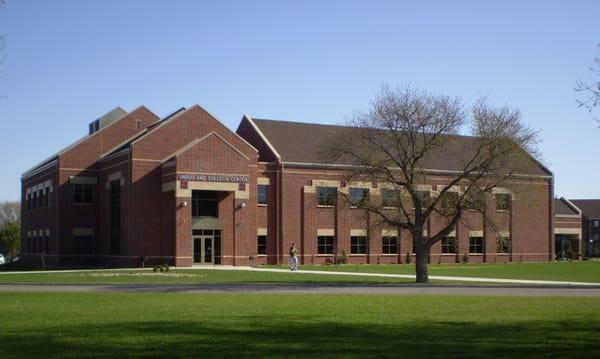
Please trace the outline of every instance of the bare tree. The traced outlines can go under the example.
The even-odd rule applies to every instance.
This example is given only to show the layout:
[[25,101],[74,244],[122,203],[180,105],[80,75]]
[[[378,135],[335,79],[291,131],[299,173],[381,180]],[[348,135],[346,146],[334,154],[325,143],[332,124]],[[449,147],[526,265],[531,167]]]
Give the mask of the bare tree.
[[[388,191],[386,196],[372,196],[359,202],[354,202],[351,194],[339,193],[355,206],[364,209],[379,224],[406,230],[411,234],[416,256],[416,282],[428,282],[427,262],[431,246],[450,234],[461,220],[463,212],[467,210],[476,210],[485,215],[485,197],[499,187],[506,187],[533,162],[531,156],[536,140],[536,133],[522,124],[519,111],[505,107],[495,108],[482,99],[474,105],[469,116],[460,101],[446,96],[438,96],[408,88],[392,90],[384,87],[372,102],[369,112],[355,114],[324,151],[329,163],[344,164],[341,179],[346,183],[361,181],[372,181]],[[444,171],[446,183],[437,186],[435,193],[423,191],[423,185],[431,183],[431,163],[442,154],[452,166],[452,170]],[[437,233],[424,234],[429,219],[434,217],[444,225]],[[472,137],[456,135],[467,125],[471,127]]]
[[0,203],[0,229],[6,227],[10,223],[15,223],[20,224],[20,202],[10,202],[6,202]]
[[[596,76],[596,80],[590,82],[582,81],[577,81],[577,84],[575,90],[582,93],[584,97],[581,99],[577,100],[579,107],[587,108],[590,113],[595,107],[600,106],[600,55],[594,59],[594,63],[590,69]],[[600,44],[598,46],[600,49]]]

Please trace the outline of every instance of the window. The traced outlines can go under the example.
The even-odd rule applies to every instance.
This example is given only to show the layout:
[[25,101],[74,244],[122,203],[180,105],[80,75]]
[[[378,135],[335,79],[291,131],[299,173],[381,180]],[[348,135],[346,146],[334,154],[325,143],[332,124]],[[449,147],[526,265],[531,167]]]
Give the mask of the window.
[[442,211],[447,212],[449,211],[452,212],[455,210],[457,205],[459,201],[459,196],[458,192],[446,192],[442,194],[441,194],[439,198],[438,205]]
[[420,199],[422,207],[427,206],[430,198],[430,192],[427,190],[419,190],[415,191],[415,194],[418,199]]
[[465,197],[466,206],[468,210],[477,211],[483,211],[485,207],[485,202],[486,196],[484,192],[477,190],[471,190]]
[[479,253],[483,253],[483,237],[470,237],[469,240],[469,253],[475,253],[475,254]]
[[121,181],[118,180],[110,182],[110,242],[111,246],[110,253],[113,255],[118,255],[120,252],[120,221],[121,209],[120,205],[121,193],[120,182]]
[[258,185],[257,192],[257,203],[259,204],[266,205],[267,203],[267,185]]
[[511,202],[511,198],[510,194],[507,194],[503,193],[501,194],[497,194],[495,195],[496,203],[496,210],[499,211],[508,211],[510,208]]
[[391,189],[383,189],[381,190],[382,196],[382,206],[385,207],[397,207],[397,200],[396,191]]
[[351,204],[357,206],[367,203],[368,199],[369,190],[364,188],[350,188],[349,191],[349,195]]
[[393,236],[386,236],[382,237],[382,253],[385,254],[396,254],[397,252],[397,237]]
[[454,254],[457,252],[456,247],[456,238],[454,237],[449,236],[442,239],[441,247],[442,253],[447,254]]
[[73,204],[89,204],[93,203],[94,184],[81,184],[73,183],[72,186]]
[[192,190],[192,217],[218,217],[218,207],[217,192],[213,191]]
[[334,237],[332,236],[318,236],[318,249],[317,253],[320,254],[333,254],[333,245]]
[[510,253],[512,248],[511,238],[508,236],[504,236],[498,235],[496,238],[496,252],[499,253]]
[[74,254],[86,255],[93,254],[94,249],[93,246],[93,236],[89,235],[78,235],[74,237]]
[[260,235],[258,236],[257,237],[257,254],[261,255],[265,255],[266,253],[266,243],[267,237],[264,235]]
[[337,188],[333,187],[317,187],[316,191],[317,193],[317,201],[318,205],[327,206],[334,206],[336,201],[337,193]]
[[351,236],[351,254],[365,254],[366,252],[366,237],[364,236]]

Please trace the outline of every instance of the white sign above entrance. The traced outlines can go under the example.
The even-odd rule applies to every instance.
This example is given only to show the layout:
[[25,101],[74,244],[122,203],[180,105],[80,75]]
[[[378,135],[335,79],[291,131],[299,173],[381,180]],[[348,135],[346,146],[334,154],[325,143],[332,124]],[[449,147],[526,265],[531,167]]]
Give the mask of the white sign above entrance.
[[193,181],[210,182],[233,183],[248,183],[248,176],[228,175],[197,175],[179,174],[178,177],[180,181]]

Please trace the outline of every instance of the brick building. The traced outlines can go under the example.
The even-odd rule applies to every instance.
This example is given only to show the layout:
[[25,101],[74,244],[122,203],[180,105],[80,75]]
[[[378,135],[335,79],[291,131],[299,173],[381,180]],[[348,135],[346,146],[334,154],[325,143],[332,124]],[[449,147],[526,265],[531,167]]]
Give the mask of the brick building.
[[556,259],[581,259],[583,254],[582,229],[583,220],[581,210],[566,198],[563,197],[554,199],[554,225],[555,241]]
[[600,199],[574,199],[569,201],[580,210],[582,219],[581,224],[581,230],[583,250],[583,254],[587,257],[600,257]]
[[[289,245],[296,242],[301,264],[333,262],[344,251],[351,263],[403,263],[412,251],[409,235],[396,229],[375,227],[367,214],[336,198],[344,191],[385,199],[385,184],[371,183],[344,184],[340,182],[337,166],[319,164],[319,149],[335,132],[336,126],[253,119],[245,115],[234,133],[198,105],[175,112],[161,120],[143,106],[129,113],[118,108],[90,124],[89,135],[24,173],[22,179],[23,259],[32,265],[61,265],[138,266],[166,261],[177,266],[190,266],[194,264],[226,264],[241,265],[286,262]],[[553,174],[533,159],[514,187],[524,189],[517,194],[511,190],[499,188],[486,201],[486,209],[497,225],[491,225],[480,213],[468,212],[449,238],[431,248],[431,263],[464,261],[467,256],[470,262],[547,261],[554,257],[553,210]],[[437,187],[448,180],[447,174],[455,168],[454,158],[445,151],[430,160],[428,183],[422,189],[435,195]],[[428,231],[435,231],[439,224],[433,219],[428,225]]]

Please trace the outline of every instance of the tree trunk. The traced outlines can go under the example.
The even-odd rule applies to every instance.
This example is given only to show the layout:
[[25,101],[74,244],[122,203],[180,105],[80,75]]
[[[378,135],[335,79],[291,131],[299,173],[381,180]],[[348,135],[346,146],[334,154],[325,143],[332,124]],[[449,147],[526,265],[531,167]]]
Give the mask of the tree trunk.
[[427,251],[423,248],[416,248],[416,260],[415,264],[416,268],[416,283],[428,283],[428,258]]

